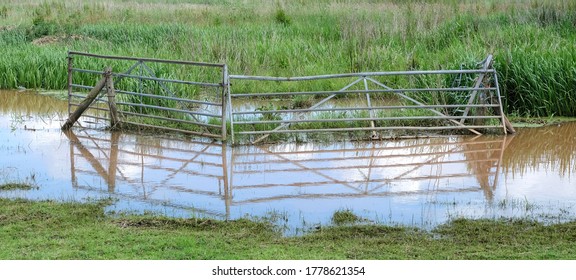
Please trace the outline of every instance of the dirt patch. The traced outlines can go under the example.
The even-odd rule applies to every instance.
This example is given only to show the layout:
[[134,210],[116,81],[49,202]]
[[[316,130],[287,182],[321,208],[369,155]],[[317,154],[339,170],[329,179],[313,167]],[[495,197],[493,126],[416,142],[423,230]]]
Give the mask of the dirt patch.
[[54,44],[57,43],[71,41],[78,41],[82,40],[87,41],[97,41],[94,39],[86,36],[76,35],[48,35],[50,36],[46,36],[39,38],[38,38],[32,41],[32,44],[39,46],[44,45]]
[[0,26],[0,32],[3,31],[10,31],[16,28],[17,27],[9,25],[7,26]]
[[208,219],[204,220],[194,219],[172,219],[164,217],[145,217],[143,218],[135,217],[131,219],[117,219],[116,224],[123,228],[133,227],[140,228],[183,228],[181,227],[190,228],[211,228],[215,227],[218,223],[212,220]]

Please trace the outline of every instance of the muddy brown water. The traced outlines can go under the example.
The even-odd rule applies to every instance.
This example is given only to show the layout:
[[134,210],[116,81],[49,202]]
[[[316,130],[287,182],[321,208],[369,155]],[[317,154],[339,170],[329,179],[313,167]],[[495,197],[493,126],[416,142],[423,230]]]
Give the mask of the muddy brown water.
[[[0,91],[0,182],[26,182],[38,187],[31,190],[0,191],[0,196],[71,201],[88,201],[105,198],[114,198],[108,211],[151,212],[180,217],[205,217],[221,219],[248,217],[268,219],[280,226],[287,234],[300,234],[312,228],[332,224],[331,218],[336,211],[349,210],[362,218],[366,223],[395,224],[430,228],[454,218],[530,218],[545,222],[561,222],[574,218],[576,202],[576,122],[537,128],[522,128],[513,136],[459,136],[391,141],[285,144],[234,147],[199,139],[125,133],[112,133],[99,129],[77,127],[67,134],[59,130],[67,115],[67,104],[63,101],[31,92]],[[90,120],[83,120],[83,125],[90,126]]]

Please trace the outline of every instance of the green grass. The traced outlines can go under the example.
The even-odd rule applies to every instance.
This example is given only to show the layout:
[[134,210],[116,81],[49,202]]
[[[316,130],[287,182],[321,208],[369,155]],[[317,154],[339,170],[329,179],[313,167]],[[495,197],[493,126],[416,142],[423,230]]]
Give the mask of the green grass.
[[17,190],[29,190],[34,188],[34,187],[28,184],[22,183],[8,183],[4,184],[1,184],[0,187],[0,191]]
[[336,226],[342,225],[353,224],[357,222],[361,221],[361,218],[359,217],[350,210],[346,209],[347,210],[341,210],[334,213],[332,217],[332,221]]
[[[367,71],[385,71],[419,69],[458,69],[461,63],[472,65],[490,53],[494,53],[507,111],[522,116],[574,116],[576,103],[576,49],[572,47],[576,42],[576,2],[567,0],[515,1],[455,1],[451,0],[419,1],[378,0],[374,1],[289,1],[274,3],[262,0],[226,1],[139,0],[132,4],[107,0],[90,1],[29,0],[9,2],[0,6],[0,43],[3,47],[3,54],[0,58],[0,88],[18,88],[66,89],[66,50],[87,51],[104,54],[227,63],[231,73],[253,75],[296,76]],[[154,69],[160,75],[186,76],[201,79],[216,78],[215,73],[198,73],[158,67]],[[238,92],[281,90],[285,87],[274,83],[256,85],[238,82],[233,87]],[[102,69],[102,61],[77,61],[77,66]],[[79,74],[78,83],[92,84],[94,80]],[[406,81],[390,79],[387,83],[401,87]],[[327,89],[327,84],[318,83],[312,89]],[[130,65],[115,65],[115,72],[125,69]],[[304,90],[304,86],[291,86],[292,90]],[[339,82],[330,85],[338,88]]]
[[[301,237],[282,237],[270,224],[242,219],[228,222],[205,219],[195,219],[169,218],[157,216],[121,216],[112,217],[105,214],[106,201],[86,204],[0,199],[0,259],[232,259],[573,259],[576,252],[576,222],[548,226],[525,220],[503,221],[481,220],[457,220],[439,227],[430,232],[414,228],[366,225],[324,227]],[[351,218],[346,213],[346,222]]]

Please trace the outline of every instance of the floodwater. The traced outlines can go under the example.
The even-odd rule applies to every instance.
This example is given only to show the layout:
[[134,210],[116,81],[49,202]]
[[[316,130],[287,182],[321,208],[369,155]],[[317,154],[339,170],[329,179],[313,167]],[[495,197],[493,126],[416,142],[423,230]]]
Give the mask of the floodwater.
[[[0,191],[0,197],[15,197],[72,201],[90,201],[95,199],[112,198],[113,203],[107,210],[139,213],[150,212],[179,217],[206,217],[219,219],[260,218],[272,221],[290,235],[303,233],[310,229],[332,224],[331,218],[336,211],[349,210],[362,218],[365,223],[414,226],[429,228],[458,217],[477,218],[530,218],[549,223],[574,219],[576,208],[576,123],[567,123],[540,128],[522,128],[513,136],[458,136],[390,141],[287,144],[231,147],[220,143],[186,137],[113,133],[102,130],[78,127],[67,133],[61,132],[60,127],[67,117],[67,104],[63,101],[29,92],[0,91],[0,174],[0,183],[21,182],[33,184],[36,188],[29,190]],[[89,120],[83,120],[82,124],[90,125]]]

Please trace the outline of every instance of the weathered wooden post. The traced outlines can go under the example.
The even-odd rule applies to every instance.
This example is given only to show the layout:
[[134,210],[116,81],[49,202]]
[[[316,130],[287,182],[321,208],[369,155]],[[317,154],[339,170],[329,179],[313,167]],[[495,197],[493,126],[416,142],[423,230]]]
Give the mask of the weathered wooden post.
[[[80,117],[83,113],[92,103],[99,94],[105,85],[107,80],[105,75],[95,86],[90,92],[87,97],[83,100],[75,111],[70,115],[68,119],[65,123],[61,128],[63,130],[69,130],[73,125]],[[107,68],[105,71],[109,69]]]
[[227,139],[227,105],[226,100],[227,102],[227,95],[231,94],[228,91],[227,93],[229,82],[227,65],[225,64],[224,63],[222,70],[222,83],[221,102],[222,108],[221,112],[222,116],[221,122],[222,120],[221,135],[222,141],[226,141]]
[[117,107],[115,101],[115,92],[113,80],[112,76],[112,72],[110,67],[108,67],[105,71],[106,84],[107,92],[108,104],[110,112],[111,124],[111,129],[115,129],[119,125],[120,121],[117,110]]

